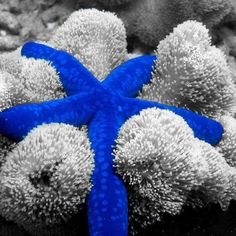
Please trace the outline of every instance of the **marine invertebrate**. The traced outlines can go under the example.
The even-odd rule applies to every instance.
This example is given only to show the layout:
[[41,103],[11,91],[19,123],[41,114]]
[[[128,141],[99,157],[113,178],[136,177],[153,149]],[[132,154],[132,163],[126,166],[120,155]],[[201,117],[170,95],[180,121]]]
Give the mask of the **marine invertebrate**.
[[160,219],[160,215],[165,212],[172,214],[178,214],[185,203],[191,189],[196,188],[203,183],[204,177],[207,173],[206,168],[206,162],[199,151],[199,147],[195,145],[193,133],[183,119],[171,112],[154,108],[141,111],[139,115],[135,115],[125,122],[120,131],[117,140],[116,148],[114,153],[117,170],[130,187],[129,195],[131,212],[130,214],[131,222],[137,221],[144,226]]
[[[136,0],[94,0],[94,2],[98,3],[105,7],[110,8],[120,6]],[[86,2],[82,0],[78,1],[81,2],[85,3]]]
[[[75,11],[68,19],[55,33],[48,42],[43,44],[51,45],[56,48],[61,50],[65,50],[69,52],[81,61],[95,76],[101,80],[113,69],[124,61],[127,55],[126,46],[126,33],[122,21],[116,17],[113,13],[99,11],[95,9]],[[38,60],[21,57],[20,48],[15,51],[0,56],[0,68],[3,72],[7,72],[12,75],[12,88],[9,90],[12,98],[12,106],[19,104],[45,101],[64,97],[65,95],[57,73],[51,65],[47,61]]]
[[[69,54],[63,51],[59,51],[45,45],[30,42],[24,45],[22,49],[22,55],[26,56],[50,61],[60,76],[61,83],[68,97],[61,99],[35,104],[29,104],[12,107],[0,113],[0,132],[8,137],[17,140],[21,140],[34,128],[42,124],[59,123],[64,123],[76,126],[88,124],[88,134],[94,154],[95,162],[95,166],[92,177],[92,182],[93,186],[87,200],[89,230],[91,235],[127,235],[127,198],[125,186],[120,178],[116,174],[113,165],[112,149],[120,128],[125,121],[130,117],[137,114],[142,110],[148,108],[155,107],[169,110],[182,117],[193,131],[194,136],[211,144],[216,144],[221,140],[223,129],[221,124],[217,122],[187,110],[153,102],[139,100],[131,97],[136,96],[143,85],[151,80],[151,72],[156,56],[144,56],[133,59],[116,68],[106,79],[103,83],[98,82],[95,78],[82,64]],[[124,79],[120,82],[121,76]]]
[[11,107],[11,95],[10,91],[12,86],[10,82],[11,78],[11,76],[10,74],[6,72],[2,72],[1,74],[0,72],[0,101],[1,99],[0,107],[0,111],[6,108]]
[[0,171],[3,164],[4,162],[5,164],[7,154],[14,148],[16,143],[13,140],[9,139],[6,137],[0,134]]
[[126,27],[128,36],[137,36],[141,41],[147,45],[155,47],[165,36],[171,32],[173,28],[187,20],[194,19],[203,22],[210,30],[225,19],[233,10],[232,3],[226,0],[189,0],[164,0],[166,1],[158,0],[137,0],[131,2],[123,7],[117,9],[113,9],[124,22]]
[[229,165],[233,167],[236,167],[236,119],[232,117],[228,116],[221,116],[219,120],[222,124],[224,127],[224,131],[222,139],[217,146],[218,151],[223,154],[224,157]]
[[0,59],[0,68],[3,73],[8,73],[10,77],[8,86],[9,94],[12,107],[13,106],[18,104],[45,101],[58,98],[61,98],[65,96],[62,86],[60,82],[59,77],[56,72],[50,64],[45,61],[40,60],[28,59],[20,56],[20,50],[16,50],[16,51],[2,55]]
[[236,190],[234,186],[236,179],[236,170],[228,165],[222,155],[215,150],[215,148],[208,144],[195,138],[191,129],[182,118],[169,111],[152,108],[141,111],[139,115],[135,115],[125,122],[120,131],[116,143],[116,148],[114,152],[117,170],[129,187],[130,222],[136,222],[143,227],[161,219],[163,213],[168,213],[174,215],[180,212],[183,206],[186,202],[192,190],[203,193],[202,199],[206,202],[220,202],[223,207],[227,207],[231,199],[235,198],[236,194]]
[[31,131],[22,142],[18,143],[14,149],[8,155],[0,173],[1,178],[0,183],[0,196],[1,194],[0,205],[1,215],[7,219],[12,220],[22,225],[27,229],[33,232],[51,224],[60,223],[67,219],[73,214],[79,211],[81,204],[85,202],[85,198],[91,187],[90,178],[93,168],[93,154],[86,133],[72,126],[64,124],[52,124],[48,125],[43,125]]
[[159,60],[156,61],[152,82],[144,87],[140,96],[146,99],[165,103],[186,108],[198,113],[203,114],[209,117],[214,118],[218,117],[224,114],[234,114],[236,102],[236,88],[233,82],[230,70],[227,63],[225,56],[222,52],[210,43],[210,37],[206,28],[203,24],[195,21],[187,21],[177,26],[171,34],[161,41],[156,50]]
[[82,10],[72,13],[65,23],[60,27],[56,31],[49,41],[48,44],[58,49],[67,51],[80,61],[92,72],[94,76],[100,80],[104,80],[110,71],[122,63],[125,59],[127,53],[126,48],[126,32],[122,21],[112,13],[99,11],[94,9],[85,9],[87,10]]

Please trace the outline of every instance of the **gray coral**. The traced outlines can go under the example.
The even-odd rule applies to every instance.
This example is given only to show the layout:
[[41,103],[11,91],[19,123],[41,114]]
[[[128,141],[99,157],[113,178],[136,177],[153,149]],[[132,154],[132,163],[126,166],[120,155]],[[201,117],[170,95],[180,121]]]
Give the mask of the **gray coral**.
[[52,124],[48,125],[43,125],[33,130],[9,153],[0,173],[0,214],[9,220],[15,221],[33,233],[36,228],[38,230],[45,227],[61,223],[66,221],[79,210],[81,205],[84,201],[91,187],[90,179],[93,169],[93,154],[86,133],[72,126],[61,124]]
[[218,151],[222,153],[228,164],[233,167],[236,167],[236,119],[232,117],[228,116],[222,116],[224,117],[220,117],[219,121],[220,121],[224,128],[224,131],[222,139],[218,145],[217,146]]
[[157,48],[156,53],[158,57],[153,74],[153,79],[150,84],[144,87],[141,96],[142,98],[168,104],[186,108],[209,117],[214,118],[218,117],[224,114],[234,114],[236,110],[236,88],[233,82],[231,73],[224,54],[218,49],[210,44],[210,37],[206,28],[203,24],[195,21],[187,21],[177,26],[171,34],[161,41]]
[[[193,133],[184,120],[171,112],[152,108],[141,111],[140,115],[134,116],[123,125],[118,137],[115,154],[115,161],[118,172],[131,187],[131,198],[130,202],[133,213],[143,217],[142,224],[144,225],[149,224],[156,220],[160,219],[160,215],[164,212],[175,214],[179,213],[190,191],[203,183],[204,176],[206,173],[207,162],[199,154],[199,150],[194,141]],[[136,205],[143,198],[143,202],[139,205]]]
[[12,106],[11,96],[12,84],[10,83],[11,79],[12,76],[9,73],[5,72],[0,72],[0,105],[0,111],[1,111]]
[[[73,55],[78,59],[100,80],[104,79],[109,72],[124,61],[127,55],[126,46],[126,34],[123,23],[113,13],[100,11],[93,9],[88,10],[82,10],[74,12],[68,19],[55,33],[49,42],[45,43],[53,46],[56,48],[67,51]],[[15,51],[10,53],[6,53],[0,56],[0,70],[8,73],[12,75],[11,81],[12,85],[9,90],[12,100],[11,102],[12,106],[23,103],[28,103],[45,101],[63,97],[65,96],[59,77],[54,68],[47,62],[43,60],[37,60],[21,57],[20,48]]]
[[16,144],[15,142],[0,134],[0,171],[3,164],[4,164],[6,160],[6,156],[8,155],[9,151],[10,151],[14,148]]
[[95,2],[97,2],[106,7],[116,7],[122,5],[124,5],[128,3],[133,1],[134,2],[137,0],[95,0]]
[[1,55],[0,60],[0,69],[3,73],[7,73],[11,75],[11,78],[7,80],[10,82],[9,88],[9,92],[11,100],[11,107],[18,104],[27,103],[40,102],[64,97],[65,95],[58,75],[54,68],[47,62],[43,60],[38,60],[21,57],[20,53],[20,49],[13,52]]
[[126,32],[122,21],[116,17],[113,13],[100,11],[93,9],[88,9],[86,10],[81,10],[73,13],[63,25],[59,28],[57,30],[48,43],[54,47],[68,52],[72,54],[90,70],[99,80],[103,80],[109,72],[124,61],[127,53],[126,48]]
[[165,36],[171,32],[173,28],[187,20],[194,19],[203,22],[210,29],[222,22],[233,10],[232,4],[227,0],[165,0],[138,0],[132,2],[121,8],[114,9],[118,15],[124,21],[127,31],[128,36],[137,36],[141,41],[147,45],[155,47]]
[[230,200],[236,198],[236,170],[228,165],[223,157],[215,148],[208,144],[195,138],[192,131],[184,120],[180,117],[171,112],[152,108],[141,111],[139,115],[134,116],[127,121],[122,127],[118,136],[116,148],[114,153],[117,171],[128,185],[129,202],[131,222],[137,222],[144,227],[162,218],[163,213],[168,213],[174,215],[179,213],[193,190],[204,196],[204,202],[219,202],[223,209],[227,208]]

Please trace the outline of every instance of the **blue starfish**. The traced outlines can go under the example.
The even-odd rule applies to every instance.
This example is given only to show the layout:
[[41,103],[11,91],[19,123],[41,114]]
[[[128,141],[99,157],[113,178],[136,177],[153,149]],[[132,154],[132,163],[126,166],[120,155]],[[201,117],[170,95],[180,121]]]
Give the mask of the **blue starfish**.
[[143,56],[130,60],[113,70],[101,84],[78,60],[66,52],[56,50],[45,45],[29,42],[22,47],[22,55],[39,59],[49,60],[57,71],[67,96],[66,98],[34,104],[27,104],[15,106],[0,113],[0,133],[15,140],[22,140],[28,133],[32,129],[42,124],[46,124],[54,122],[59,123],[64,123],[76,126],[88,125],[88,134],[95,156],[95,167],[92,178],[93,186],[87,200],[88,221],[89,231],[91,236],[124,236],[128,234],[128,217],[127,194],[125,186],[121,179],[116,173],[113,166],[113,161],[112,150],[120,128],[125,121],[132,116],[139,113],[143,109],[153,107],[170,110],[183,118],[193,130],[195,137],[205,141],[213,145],[217,144],[221,139],[223,131],[221,124],[217,122],[187,110],[157,103],[134,98],[142,88],[144,84],[150,82],[152,68],[156,59],[156,56]]

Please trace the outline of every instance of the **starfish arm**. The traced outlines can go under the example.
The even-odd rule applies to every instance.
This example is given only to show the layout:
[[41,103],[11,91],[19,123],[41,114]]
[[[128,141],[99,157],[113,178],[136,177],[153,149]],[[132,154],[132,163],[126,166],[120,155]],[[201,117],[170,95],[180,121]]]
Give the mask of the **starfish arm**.
[[127,118],[137,114],[142,110],[148,108],[155,107],[161,109],[165,109],[171,111],[180,116],[184,119],[193,131],[195,136],[199,139],[211,144],[211,145],[215,145],[219,143],[222,138],[223,133],[224,131],[222,125],[218,122],[193,112],[185,109],[153,102],[143,100],[128,98],[124,98],[123,103]]
[[123,182],[116,174],[114,170],[113,164],[112,147],[117,136],[120,121],[117,120],[118,115],[116,113],[117,111],[110,110],[105,113],[98,113],[90,124],[89,127],[89,136],[95,156],[95,167],[92,179],[93,186],[91,191],[87,200],[88,215],[88,219],[90,234],[90,236],[106,236],[110,235],[115,236],[127,236],[128,226],[127,193]]
[[62,99],[40,103],[41,104],[31,104],[19,105],[12,108],[6,110],[0,113],[0,133],[11,139],[16,140],[22,140],[28,133],[32,129],[42,124],[57,123],[64,123],[76,126],[84,125],[91,117],[93,113],[94,109],[94,102],[93,98],[90,93],[89,95],[80,94]]
[[147,56],[142,56],[132,59],[131,59],[126,62],[122,64],[112,71],[102,83],[103,86],[118,94],[123,95],[121,96],[133,97],[137,96],[139,91],[141,90],[143,86],[151,81],[152,77],[152,72],[154,64],[156,60],[156,56],[149,56],[145,55]]
[[78,60],[68,53],[64,51],[57,50],[45,45],[33,42],[28,42],[22,47],[21,54],[29,58],[42,59],[51,62],[51,64],[56,70],[59,75],[62,84],[64,89],[68,96],[70,96],[82,91],[83,92],[89,91],[91,87],[93,88],[97,88],[101,87],[100,83],[96,79]]

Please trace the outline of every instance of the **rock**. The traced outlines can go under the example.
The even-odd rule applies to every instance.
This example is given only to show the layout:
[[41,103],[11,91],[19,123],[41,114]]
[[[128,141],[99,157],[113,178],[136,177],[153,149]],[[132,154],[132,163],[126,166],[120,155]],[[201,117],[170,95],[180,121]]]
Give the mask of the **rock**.
[[0,51],[8,51],[13,50],[20,46],[22,42],[20,40],[18,36],[11,36],[8,35],[4,36],[0,36]]
[[236,83],[236,61],[235,57],[231,56],[227,56],[227,61],[230,68],[230,69],[232,76],[232,78],[235,85]]
[[21,39],[24,41],[31,39],[36,39],[38,34],[45,31],[45,27],[40,17],[39,18],[39,13],[36,11],[28,14],[21,14],[18,18],[22,25],[23,26],[21,31],[20,32]]
[[19,0],[10,0],[8,1],[9,7],[9,9],[11,13],[17,14],[21,13],[20,3]]
[[9,6],[5,4],[1,3],[0,4],[0,12],[3,11],[9,11]]
[[39,2],[38,0],[38,4],[43,8],[41,9],[47,9],[52,6],[56,3],[56,0],[41,0]]
[[0,16],[0,28],[1,26],[4,30],[5,29],[14,34],[18,34],[20,30],[21,27],[16,17],[12,13],[5,11],[1,11],[0,14],[1,18]]
[[221,36],[225,45],[226,45],[227,48],[228,46],[229,54],[230,55],[231,55],[235,57],[236,59],[236,32],[233,30],[227,27],[224,27],[220,29]]
[[66,8],[62,5],[54,5],[54,6],[48,9],[43,12],[42,11],[41,17],[42,21],[46,24],[49,22],[54,22],[59,20],[58,24],[59,23],[60,24],[64,22],[71,12],[68,8]]

